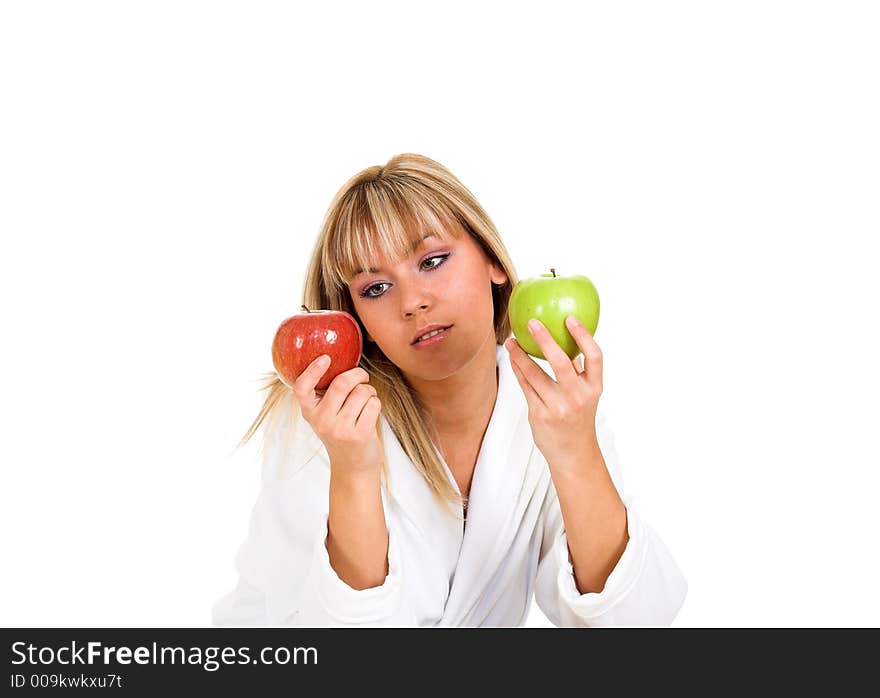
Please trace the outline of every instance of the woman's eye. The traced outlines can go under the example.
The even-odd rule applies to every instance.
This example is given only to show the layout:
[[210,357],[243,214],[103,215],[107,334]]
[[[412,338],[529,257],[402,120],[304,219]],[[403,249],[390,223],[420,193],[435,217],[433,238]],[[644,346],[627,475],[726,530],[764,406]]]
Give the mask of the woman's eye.
[[363,290],[361,294],[361,298],[375,298],[379,296],[371,293],[372,290],[379,287],[388,285],[385,282],[380,284],[375,284],[370,286]]
[[427,268],[428,270],[432,270],[437,268],[443,264],[448,256],[448,254],[444,255],[438,255],[430,257],[424,260],[423,264],[432,260],[441,260],[436,264]]
[[[449,255],[449,253],[441,255],[435,255],[423,260],[422,264],[425,271],[432,271],[438,268],[444,264],[446,259]],[[362,298],[371,299],[379,297],[385,293],[372,294],[373,290],[390,284],[384,282],[382,283],[374,284],[364,289],[360,295]],[[437,263],[429,266],[423,266],[427,263],[433,260],[439,260]]]

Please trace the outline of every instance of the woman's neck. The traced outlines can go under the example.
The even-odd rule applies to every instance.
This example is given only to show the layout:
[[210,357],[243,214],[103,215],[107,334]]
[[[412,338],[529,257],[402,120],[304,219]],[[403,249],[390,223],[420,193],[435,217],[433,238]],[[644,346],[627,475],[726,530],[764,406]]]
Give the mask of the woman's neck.
[[487,342],[471,362],[456,374],[444,380],[420,385],[419,395],[428,412],[434,429],[442,440],[484,433],[493,412],[498,392],[498,373],[496,347],[493,333],[491,342]]

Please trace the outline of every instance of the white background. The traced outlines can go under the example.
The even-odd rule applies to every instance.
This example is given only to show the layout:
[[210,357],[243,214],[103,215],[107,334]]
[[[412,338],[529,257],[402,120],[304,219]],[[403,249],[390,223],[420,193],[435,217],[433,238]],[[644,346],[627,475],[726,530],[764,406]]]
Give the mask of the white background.
[[877,493],[880,489],[877,239],[880,228],[880,22],[873,2],[565,3],[536,3],[6,2],[0,10],[0,192],[2,327],[2,586],[0,620],[4,626],[209,626],[211,604],[236,583],[233,564],[258,488],[257,440],[233,450],[261,406],[258,377],[271,368],[270,343],[279,322],[298,309],[307,257],[331,198],[348,177],[399,152],[420,152],[448,166],[481,200],[507,243],[521,278],[556,270],[589,275],[603,298],[597,340],[606,355],[603,406],[617,440],[628,491],[680,564],[691,589],[676,626],[880,626]]

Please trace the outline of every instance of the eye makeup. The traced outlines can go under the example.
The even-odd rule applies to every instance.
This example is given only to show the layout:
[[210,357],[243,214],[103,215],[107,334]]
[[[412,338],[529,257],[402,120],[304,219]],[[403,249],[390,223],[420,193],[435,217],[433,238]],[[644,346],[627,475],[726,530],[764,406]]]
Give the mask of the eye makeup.
[[[425,272],[430,272],[439,268],[445,264],[447,259],[452,254],[451,253],[437,254],[433,254],[422,260],[421,264],[436,259],[441,260],[433,266],[424,269]],[[372,284],[363,289],[359,294],[359,297],[366,299],[377,299],[385,294],[374,295],[370,293],[372,289],[383,286],[390,285],[386,282],[382,282],[380,283]]]

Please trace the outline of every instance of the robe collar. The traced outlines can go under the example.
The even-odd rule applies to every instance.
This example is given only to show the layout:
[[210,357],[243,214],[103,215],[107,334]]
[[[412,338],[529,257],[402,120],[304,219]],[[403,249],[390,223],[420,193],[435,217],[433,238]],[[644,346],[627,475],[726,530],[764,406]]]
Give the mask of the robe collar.
[[[498,390],[495,404],[478,455],[469,494],[467,524],[463,532],[461,522],[440,509],[423,478],[406,455],[383,416],[383,425],[390,478],[388,492],[401,512],[417,528],[438,526],[453,549],[458,547],[458,560],[440,626],[476,626],[481,624],[481,616],[494,605],[490,597],[500,595],[504,590],[491,588],[493,575],[503,563],[517,533],[525,523],[533,527],[535,522],[524,522],[523,518],[535,509],[529,506],[533,494],[549,476],[548,468],[541,468],[532,455],[535,447],[528,419],[528,405],[511,366],[508,352],[502,345],[496,345],[496,361],[498,369]],[[454,477],[446,465],[447,476],[453,487],[458,489]]]

